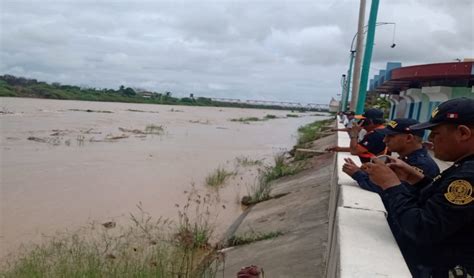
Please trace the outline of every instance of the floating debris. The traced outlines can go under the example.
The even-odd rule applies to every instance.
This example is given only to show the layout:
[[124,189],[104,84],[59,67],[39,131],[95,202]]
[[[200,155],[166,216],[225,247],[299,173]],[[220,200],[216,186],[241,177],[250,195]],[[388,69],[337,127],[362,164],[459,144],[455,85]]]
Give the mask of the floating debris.
[[129,137],[129,135],[124,134],[115,136],[111,134],[110,134],[108,135],[107,135],[105,139],[108,140],[113,140],[124,139]]
[[27,140],[36,141],[34,142],[48,143],[48,142],[47,138],[43,138],[31,136],[27,138]]
[[87,110],[81,109],[67,109],[70,111],[83,112],[87,112],[102,113],[113,113],[112,111],[102,110],[97,110],[85,109]]
[[127,109],[127,111],[133,112],[137,112],[152,113],[160,113],[157,111],[146,111],[134,109]]
[[147,134],[143,131],[138,129],[128,129],[120,127],[118,129],[123,132],[125,132],[137,134]]
[[106,222],[101,225],[108,229],[115,228],[116,226],[116,222],[112,221],[108,221],[110,222]]

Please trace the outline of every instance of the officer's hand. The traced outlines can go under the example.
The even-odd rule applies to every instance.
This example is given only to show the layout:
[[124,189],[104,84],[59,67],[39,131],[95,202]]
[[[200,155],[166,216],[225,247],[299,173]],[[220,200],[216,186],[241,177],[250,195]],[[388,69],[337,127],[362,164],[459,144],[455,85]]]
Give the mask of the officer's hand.
[[390,158],[390,160],[388,164],[387,162],[387,166],[391,168],[397,175],[399,179],[407,182],[410,184],[414,184],[418,182],[425,176],[410,165],[403,161],[404,160],[394,158]]
[[345,158],[345,163],[342,168],[343,172],[351,176],[355,173],[361,169],[355,164],[355,163],[352,159],[348,158]]
[[371,181],[383,189],[383,190],[399,185],[401,182],[396,173],[391,169],[382,161],[376,159],[372,162],[369,162],[362,165],[361,169],[365,171],[368,174]]
[[352,127],[350,128],[348,132],[350,137],[358,137],[358,136],[360,132],[363,129],[362,124],[363,126],[363,121],[360,122],[362,123],[353,123]]

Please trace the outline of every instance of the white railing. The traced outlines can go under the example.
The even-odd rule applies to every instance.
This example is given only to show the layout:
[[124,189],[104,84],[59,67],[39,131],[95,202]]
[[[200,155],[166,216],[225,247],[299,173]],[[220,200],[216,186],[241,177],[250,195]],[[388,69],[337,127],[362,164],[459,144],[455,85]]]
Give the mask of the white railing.
[[[341,171],[346,157],[351,157],[355,162],[360,160],[349,153],[336,153],[335,158],[333,176],[331,182],[331,189],[329,205],[328,261],[326,269],[326,277],[365,277],[411,277],[410,273],[386,220],[386,211],[378,194],[361,189],[354,180]],[[350,140],[347,132],[338,132],[337,141],[339,146],[349,146]],[[342,124],[338,123],[338,127],[343,128]]]

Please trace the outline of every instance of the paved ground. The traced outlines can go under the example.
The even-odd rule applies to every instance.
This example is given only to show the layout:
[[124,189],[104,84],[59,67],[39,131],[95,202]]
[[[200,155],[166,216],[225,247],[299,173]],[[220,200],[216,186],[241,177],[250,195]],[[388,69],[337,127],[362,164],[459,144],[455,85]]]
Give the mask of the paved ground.
[[[247,235],[254,235],[258,233],[282,232],[282,235],[272,239],[264,240],[245,245],[232,248],[226,252],[226,260],[224,272],[224,277],[234,277],[242,266],[257,265],[264,269],[266,277],[322,277],[324,272],[328,226],[328,213],[329,187],[333,164],[333,154],[327,153],[311,159],[312,168],[304,171],[294,176],[285,177],[276,181],[273,186],[272,196],[287,194],[282,197],[270,200],[257,204],[244,214],[240,220],[234,234],[238,236]],[[314,149],[321,149],[335,142],[335,136],[331,135],[315,142]]]

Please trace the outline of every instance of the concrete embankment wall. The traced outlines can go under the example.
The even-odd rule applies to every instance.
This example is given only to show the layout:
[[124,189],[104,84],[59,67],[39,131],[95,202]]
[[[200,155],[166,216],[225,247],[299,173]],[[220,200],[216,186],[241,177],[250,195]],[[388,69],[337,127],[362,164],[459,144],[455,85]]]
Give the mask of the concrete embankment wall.
[[[387,223],[386,218],[387,214],[378,194],[367,191],[358,187],[357,183],[342,171],[342,166],[345,158],[350,157],[354,161],[359,162],[358,158],[347,153],[337,153],[335,158],[333,175],[331,179],[329,207],[329,223],[326,277],[411,277],[410,273]],[[351,140],[346,132],[337,132],[337,146],[349,146]],[[343,128],[342,124],[338,122],[338,127]]]

